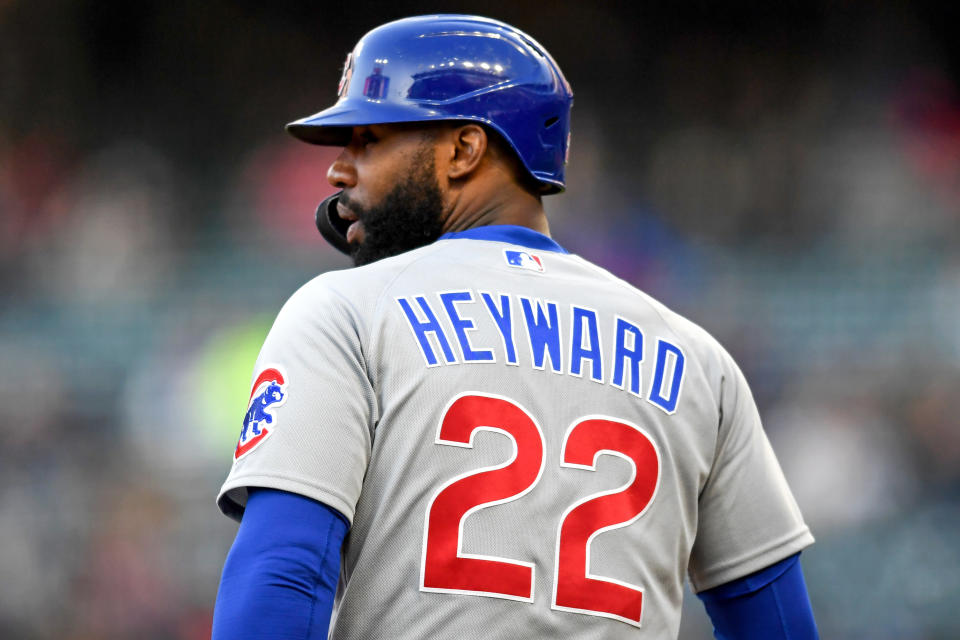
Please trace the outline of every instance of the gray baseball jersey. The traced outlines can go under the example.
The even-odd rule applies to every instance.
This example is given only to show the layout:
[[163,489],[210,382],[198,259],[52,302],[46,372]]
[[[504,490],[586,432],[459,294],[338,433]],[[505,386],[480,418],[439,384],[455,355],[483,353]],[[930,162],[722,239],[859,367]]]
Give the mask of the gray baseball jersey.
[[447,235],[431,245],[360,268],[324,274],[301,288],[281,310],[257,361],[250,402],[232,470],[217,501],[224,512],[239,519],[250,485],[300,493],[334,507],[350,521],[331,632],[332,638],[675,638],[678,632],[684,575],[698,591],[736,579],[795,553],[813,542],[763,431],[748,385],[733,360],[708,333],[623,281],[529,229],[497,225]]

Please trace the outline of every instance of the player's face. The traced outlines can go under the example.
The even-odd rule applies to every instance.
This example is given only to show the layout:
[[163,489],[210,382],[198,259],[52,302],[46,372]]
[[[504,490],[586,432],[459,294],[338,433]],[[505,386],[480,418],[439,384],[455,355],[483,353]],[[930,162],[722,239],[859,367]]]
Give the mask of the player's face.
[[431,243],[443,233],[443,200],[436,174],[433,141],[422,129],[392,125],[354,126],[351,140],[328,170],[328,181],[342,191],[337,210],[342,219],[355,221],[348,228],[347,239],[351,246],[351,257],[356,265],[363,265]]

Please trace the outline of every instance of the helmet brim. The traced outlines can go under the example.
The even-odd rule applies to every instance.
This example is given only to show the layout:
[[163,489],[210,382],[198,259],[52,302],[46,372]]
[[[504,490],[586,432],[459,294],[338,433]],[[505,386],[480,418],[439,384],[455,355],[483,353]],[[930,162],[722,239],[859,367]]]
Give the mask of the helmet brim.
[[317,145],[344,146],[349,143],[351,127],[362,125],[422,122],[450,119],[447,115],[433,109],[380,103],[372,110],[368,101],[358,101],[346,98],[329,108],[314,114],[287,124],[285,128],[290,134],[302,141]]

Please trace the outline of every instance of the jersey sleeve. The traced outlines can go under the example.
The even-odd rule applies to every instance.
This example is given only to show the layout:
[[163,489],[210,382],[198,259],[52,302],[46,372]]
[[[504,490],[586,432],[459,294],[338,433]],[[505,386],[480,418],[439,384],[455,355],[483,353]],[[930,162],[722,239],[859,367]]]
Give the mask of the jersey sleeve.
[[719,407],[720,417],[716,452],[710,473],[700,493],[698,527],[690,559],[690,578],[695,591],[699,592],[747,575],[794,554],[813,543],[813,538],[790,491],[774,453],[764,432],[754,400],[743,374],[727,353],[722,351],[719,387]]
[[376,401],[364,358],[362,328],[357,309],[341,294],[330,288],[321,277],[304,286],[284,305],[266,339],[256,364],[250,397],[232,468],[216,500],[223,513],[239,521],[247,499],[247,487],[266,487],[300,494],[335,508],[351,522],[371,452],[372,433],[376,418]]

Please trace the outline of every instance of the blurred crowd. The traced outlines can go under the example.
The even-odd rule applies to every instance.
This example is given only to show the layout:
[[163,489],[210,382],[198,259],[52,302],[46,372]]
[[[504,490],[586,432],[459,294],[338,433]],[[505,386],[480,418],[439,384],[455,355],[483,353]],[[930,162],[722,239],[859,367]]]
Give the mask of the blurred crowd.
[[[209,3],[205,8],[15,1],[0,4],[0,457],[0,638],[92,639],[208,638],[219,572],[237,526],[218,513],[213,500],[227,471],[243,414],[253,360],[277,309],[298,286],[319,272],[349,266],[311,230],[313,207],[332,191],[323,176],[336,151],[287,141],[280,125],[331,102],[343,55],[364,30],[392,17],[435,10],[427,3],[402,2],[392,10],[338,19],[300,4]],[[871,3],[850,16],[826,3],[803,14],[719,19],[590,8],[569,1],[554,20],[507,2],[483,10],[533,32],[556,56],[576,91],[567,193],[545,200],[555,238],[701,324],[731,350],[751,384],[772,442],[817,542],[803,560],[822,637],[934,640],[960,637],[960,400],[960,74],[929,16],[898,4]],[[698,604],[690,597],[681,638],[710,637]],[[202,95],[189,119],[181,101]],[[585,23],[593,30],[569,39]]]

